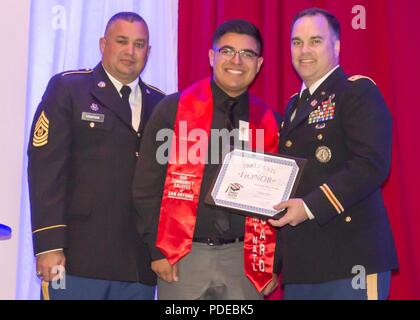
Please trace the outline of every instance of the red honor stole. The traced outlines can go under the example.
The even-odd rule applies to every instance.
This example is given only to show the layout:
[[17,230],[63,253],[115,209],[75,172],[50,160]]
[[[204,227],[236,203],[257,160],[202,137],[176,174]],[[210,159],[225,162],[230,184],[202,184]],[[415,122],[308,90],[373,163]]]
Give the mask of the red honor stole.
[[[210,135],[213,113],[213,97],[209,78],[201,81],[187,89],[181,94],[174,126],[174,134],[171,146],[161,207],[156,245],[172,265],[181,259],[191,251],[192,242],[196,220],[197,210],[207,153],[199,154],[199,163],[191,163],[188,154],[192,147],[198,142],[193,139],[188,140],[191,131],[197,128],[204,130],[209,138]],[[276,237],[274,228],[264,221],[247,216],[246,220],[244,248],[245,272],[258,291],[262,291],[272,278]],[[278,131],[277,122],[271,110],[261,100],[250,94],[250,145],[253,150],[258,144],[256,130],[264,128],[264,152],[277,153],[278,149]],[[194,154],[194,161],[198,156]]]

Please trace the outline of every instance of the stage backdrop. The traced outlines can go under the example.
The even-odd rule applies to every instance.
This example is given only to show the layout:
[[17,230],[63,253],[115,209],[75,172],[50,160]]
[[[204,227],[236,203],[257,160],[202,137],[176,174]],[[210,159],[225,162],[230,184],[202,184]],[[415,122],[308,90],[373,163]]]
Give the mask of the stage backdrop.
[[0,161],[0,224],[6,224],[13,229],[11,237],[4,238],[0,237],[0,300],[13,299],[15,294],[17,271],[17,252],[19,236],[19,220],[23,159],[25,154],[23,149],[25,126],[25,99],[28,58],[29,3],[27,1],[3,0],[0,4],[0,31],[3,44],[0,53],[0,68],[3,74],[0,81],[2,124],[0,128],[0,148],[1,152]]
[[[93,68],[100,60],[99,39],[103,34],[107,22],[112,15],[120,11],[133,11],[139,13],[149,24],[152,49],[147,66],[141,77],[147,82],[156,86],[169,93],[176,91],[177,87],[177,20],[178,0],[130,0],[108,1],[86,0],[31,0],[30,29],[29,65],[28,78],[27,109],[25,150],[33,115],[45,89],[49,79],[55,74],[63,71],[84,68]],[[32,245],[26,173],[27,159],[25,155],[23,174],[19,253],[16,298],[21,299],[39,299],[39,281],[36,277]]]
[[287,0],[179,0],[179,47],[178,56],[180,89],[210,74],[208,63],[208,50],[211,45],[211,36],[217,25],[230,18],[244,18],[256,24],[262,32],[265,44],[264,54],[265,62],[261,73],[252,89],[258,95],[266,100],[278,111],[283,112],[289,97],[300,89],[300,82],[293,71],[290,61],[290,26],[293,16],[302,9],[315,6],[329,10],[337,16],[342,24],[341,59],[340,64],[349,75],[360,74],[373,78],[383,93],[393,116],[393,157],[391,174],[383,190],[396,242],[401,270],[392,277],[391,299],[420,299],[420,234],[418,230],[420,223],[420,204],[416,182],[420,180],[418,140],[420,136],[420,126],[417,122],[420,117],[420,111],[416,89],[420,67],[416,61],[420,55],[420,39],[416,23],[420,9],[420,2],[416,0]]
[[[27,103],[26,138],[23,146],[19,139],[8,140],[15,142],[15,147],[5,146],[8,157],[14,149],[15,168],[9,163],[2,168],[7,168],[7,177],[12,176],[20,180],[21,166],[20,154],[26,147],[30,122],[48,80],[54,73],[69,69],[74,69],[94,66],[99,59],[98,39],[101,35],[107,19],[115,12],[122,10],[134,10],[140,12],[149,23],[153,47],[148,67],[143,78],[170,93],[176,89],[177,66],[179,68],[179,87],[184,88],[199,79],[210,74],[207,55],[213,32],[217,25],[230,18],[245,18],[257,24],[262,31],[265,42],[265,65],[252,90],[267,101],[276,109],[282,112],[289,97],[299,89],[300,84],[291,67],[289,37],[291,20],[295,13],[304,8],[315,6],[322,7],[335,13],[342,23],[343,30],[342,39],[341,64],[349,74],[362,74],[372,77],[384,94],[394,119],[394,141],[393,160],[390,178],[383,189],[396,241],[401,270],[393,277],[391,295],[392,299],[420,299],[420,234],[417,230],[420,209],[415,182],[420,180],[420,172],[416,166],[420,161],[416,140],[420,135],[420,126],[416,123],[420,112],[415,95],[411,98],[411,91],[416,92],[416,77],[420,69],[415,61],[420,54],[420,39],[415,24],[420,6],[417,0],[234,0],[179,0],[179,24],[177,28],[178,10],[178,0],[131,0],[109,1],[83,0],[31,0],[31,40]],[[39,290],[34,274],[25,171],[27,159],[24,155],[20,233],[14,222],[15,236],[20,234],[19,268],[17,272],[17,299],[38,298]],[[21,132],[17,123],[13,121],[3,127],[8,137],[13,132]],[[8,92],[25,92],[14,84],[23,81],[9,81],[13,88]],[[3,194],[18,194],[11,184],[5,180],[9,189]],[[2,15],[16,16],[9,8],[2,11]],[[17,208],[6,208],[17,215]],[[7,75],[18,74],[16,68]],[[13,115],[5,119],[17,119]],[[14,261],[15,252],[9,258]],[[179,49],[177,65],[177,44]]]

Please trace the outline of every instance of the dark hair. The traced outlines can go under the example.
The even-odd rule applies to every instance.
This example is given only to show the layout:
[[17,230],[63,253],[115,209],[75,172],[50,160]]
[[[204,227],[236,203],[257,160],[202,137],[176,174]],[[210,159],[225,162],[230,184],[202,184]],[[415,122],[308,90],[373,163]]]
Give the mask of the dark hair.
[[115,21],[119,20],[123,20],[131,23],[133,22],[137,22],[144,23],[146,26],[147,28],[147,24],[146,22],[141,16],[134,12],[119,12],[111,17],[107,24],[105,29],[105,33],[107,32],[110,27]]
[[251,23],[245,20],[241,19],[232,19],[234,20],[229,20],[220,25],[216,30],[213,35],[212,44],[215,45],[222,36],[228,33],[234,33],[248,35],[252,37],[256,40],[258,46],[259,54],[262,54],[263,47],[263,43],[262,39],[261,34],[257,27]]
[[341,33],[341,29],[340,24],[338,20],[334,15],[327,11],[323,9],[315,7],[307,9],[306,9],[299,12],[294,18],[292,24],[292,29],[297,20],[305,16],[310,16],[321,15],[325,17],[329,25],[329,26],[336,36],[339,41],[340,39]]

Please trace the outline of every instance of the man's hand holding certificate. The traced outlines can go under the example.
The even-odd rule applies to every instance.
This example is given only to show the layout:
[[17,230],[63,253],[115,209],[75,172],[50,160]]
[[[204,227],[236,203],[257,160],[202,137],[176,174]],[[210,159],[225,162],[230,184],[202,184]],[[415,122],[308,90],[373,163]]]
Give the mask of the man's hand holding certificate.
[[283,210],[287,209],[286,214],[281,217],[281,218],[277,220],[271,219],[268,220],[271,225],[275,227],[282,227],[286,225],[295,226],[307,220],[308,219],[308,215],[305,209],[303,199],[290,199],[280,203],[273,208],[279,210]]

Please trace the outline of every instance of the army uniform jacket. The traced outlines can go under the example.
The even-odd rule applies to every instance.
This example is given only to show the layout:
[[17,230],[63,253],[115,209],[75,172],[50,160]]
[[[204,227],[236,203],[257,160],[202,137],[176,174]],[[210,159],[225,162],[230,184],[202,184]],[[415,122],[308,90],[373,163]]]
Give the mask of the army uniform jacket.
[[308,160],[295,195],[296,198],[302,198],[315,217],[295,227],[287,226],[280,229],[280,251],[284,283],[317,283],[353,277],[354,266],[362,266],[367,274],[391,270],[397,267],[396,251],[380,189],[388,175],[391,161],[391,117],[383,98],[375,84],[365,77],[356,76],[348,78],[339,67],[323,82],[305,104],[300,106],[295,119],[290,123],[292,106],[300,100],[298,95],[292,98],[286,109],[285,122],[281,131],[280,144],[280,153]]
[[138,133],[132,128],[131,119],[124,119],[123,103],[116,89],[107,76],[100,63],[95,69],[58,74],[51,79],[34,117],[28,151],[28,174],[31,208],[34,249],[35,254],[63,247],[66,258],[66,272],[72,275],[100,279],[155,284],[156,278],[150,267],[150,258],[145,246],[138,238],[135,225],[135,214],[132,199],[131,185],[143,129],[155,105],[165,96],[160,91],[139,81],[142,92],[142,110],[140,127]]

